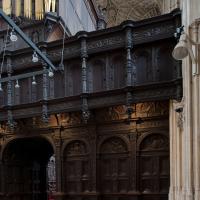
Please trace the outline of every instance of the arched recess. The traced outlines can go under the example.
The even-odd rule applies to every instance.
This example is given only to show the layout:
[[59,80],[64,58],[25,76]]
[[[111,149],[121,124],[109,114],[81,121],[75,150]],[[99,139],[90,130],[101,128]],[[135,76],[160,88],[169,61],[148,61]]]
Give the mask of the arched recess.
[[139,146],[139,189],[142,194],[143,198],[141,199],[150,200],[153,198],[158,199],[162,199],[167,200],[168,198],[169,182],[169,140],[167,136],[166,138],[166,135],[158,133],[152,134],[152,133],[144,137]]
[[42,137],[29,137],[27,138],[18,138],[14,139],[7,144],[3,150],[2,157],[2,162],[3,178],[1,179],[4,190],[3,192],[12,200],[24,199],[31,200],[47,200],[47,173],[46,169],[48,160],[54,151],[53,146],[47,140]]
[[84,141],[80,140],[73,140],[68,143],[65,148],[63,152],[63,165],[64,185],[64,191],[68,194],[78,194],[88,192],[91,190],[90,179],[91,181],[91,166],[88,147]]
[[129,166],[129,153],[127,144],[122,138],[113,136],[105,140],[101,143],[99,151],[98,170],[98,176],[99,178],[98,183],[98,187],[101,193],[107,195],[116,193],[121,194],[119,193],[127,192],[129,189],[129,180],[130,174],[129,176],[130,171]]
[[111,80],[112,78],[113,80],[114,89],[123,88],[125,86],[126,70],[126,66],[125,68],[126,64],[125,57],[124,58],[123,53],[119,54],[116,54],[116,55],[112,57],[111,64],[111,68],[113,72],[113,79],[111,76]]
[[145,83],[153,81],[153,75],[152,62],[151,53],[150,49],[146,48],[147,49],[139,49],[135,51],[135,55],[136,59],[135,58],[136,70],[136,83],[138,84]]
[[88,70],[88,83],[89,91],[91,92],[95,92],[102,91],[106,89],[106,66],[105,62],[103,58],[97,58],[89,61]]
[[[175,60],[172,56],[171,53],[172,52],[174,47],[173,46],[168,44],[169,45],[163,45],[165,46],[155,49],[157,50],[156,54],[157,53],[157,72],[158,81],[165,81],[173,79],[173,75],[178,72],[175,71],[177,70],[176,67],[177,64]],[[174,70],[169,70],[169,68],[173,69]],[[170,66],[173,64],[175,66]]]
[[69,64],[69,76],[65,78],[68,78],[69,80],[69,96],[79,95],[81,92],[81,64],[76,61],[71,61],[73,62]]

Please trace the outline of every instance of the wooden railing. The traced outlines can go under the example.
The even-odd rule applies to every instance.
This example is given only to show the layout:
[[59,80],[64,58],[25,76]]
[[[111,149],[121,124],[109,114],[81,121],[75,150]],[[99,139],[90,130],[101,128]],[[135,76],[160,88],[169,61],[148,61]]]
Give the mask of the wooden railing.
[[[88,33],[86,32],[80,32],[75,36],[68,39],[65,42],[63,54],[63,67],[55,73],[53,78],[49,78],[47,67],[44,63],[33,63],[31,60],[32,51],[28,48],[6,53],[6,63],[7,67],[4,68],[4,77],[33,72],[43,69],[44,73],[35,77],[37,84],[32,84],[32,77],[20,79],[18,81],[21,88],[15,88],[15,80],[2,83],[3,92],[0,92],[0,120],[5,120],[10,115],[14,118],[20,118],[55,113],[72,111],[93,109],[113,105],[126,104],[127,106],[133,103],[153,100],[170,99],[180,99],[182,94],[181,75],[181,63],[176,61],[172,58],[171,53],[176,43],[173,35],[180,23],[180,11],[174,11],[172,13],[137,22],[127,21],[116,27]],[[43,52],[47,54],[51,61],[58,66],[62,58],[62,40],[50,43],[40,43],[40,47]]]

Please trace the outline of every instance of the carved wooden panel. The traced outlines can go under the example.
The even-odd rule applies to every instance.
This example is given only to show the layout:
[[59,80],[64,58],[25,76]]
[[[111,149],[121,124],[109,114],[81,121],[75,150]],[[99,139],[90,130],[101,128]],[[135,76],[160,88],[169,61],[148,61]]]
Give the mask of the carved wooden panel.
[[118,54],[120,55],[116,55],[112,57],[111,62],[111,67],[112,67],[114,72],[113,76],[114,84],[114,88],[116,89],[125,87],[125,72],[126,68],[125,61],[123,54]]
[[99,170],[99,188],[102,194],[107,194],[120,193],[127,192],[129,188],[129,163],[127,146],[125,142],[121,139],[116,137],[112,137],[103,142],[100,149]]
[[90,61],[88,65],[88,87],[90,92],[96,92],[106,90],[106,67],[105,60],[103,58],[99,59],[97,57],[97,59]]
[[[174,73],[176,69],[176,65],[175,61],[171,55],[171,53],[173,50],[174,46],[171,44],[167,45],[163,45],[162,47],[158,47],[157,50],[157,60],[156,58],[157,66],[157,74],[158,72],[157,79],[159,81],[166,81],[171,79],[174,75]],[[170,68],[173,70],[168,70]]]
[[43,99],[43,79],[42,75],[38,75],[40,76],[36,76],[36,83],[37,81],[36,90],[36,97],[37,101]]
[[[19,89],[20,93],[19,91],[19,103],[26,103],[30,102],[31,98],[30,99],[31,87],[30,89],[31,85],[30,79],[23,79],[19,81],[20,88]],[[15,103],[17,103],[16,100]]]
[[69,83],[71,87],[70,90],[70,96],[79,95],[81,92],[81,64],[79,63],[72,63],[71,65],[70,63],[69,73],[69,77],[67,77],[71,80],[70,81]]
[[64,73],[62,72],[58,72],[53,75],[55,76],[51,78],[51,79],[53,78],[54,80],[54,95],[59,98],[61,98],[65,96],[65,91],[64,93],[65,89],[64,78]]
[[[154,135],[147,136],[140,145],[139,170],[140,168],[140,191],[141,191],[143,195],[143,199],[148,200],[152,200],[150,199],[156,198],[160,199],[162,196],[162,199],[167,199],[168,192],[169,188],[169,145],[168,140],[165,136],[158,134],[152,134]],[[156,195],[154,196],[152,198],[152,195]]]
[[70,142],[65,149],[64,154],[64,178],[65,186],[64,191],[68,193],[68,194],[72,194],[88,192],[90,191],[90,178],[91,180],[90,174],[91,168],[90,160],[88,156],[88,150],[85,143],[81,141],[77,140],[77,141]]
[[147,48],[142,48],[142,50],[140,50],[136,51],[136,64],[136,80],[137,84],[145,83],[147,82],[151,82],[153,79],[153,73],[152,62],[152,58],[151,49]]

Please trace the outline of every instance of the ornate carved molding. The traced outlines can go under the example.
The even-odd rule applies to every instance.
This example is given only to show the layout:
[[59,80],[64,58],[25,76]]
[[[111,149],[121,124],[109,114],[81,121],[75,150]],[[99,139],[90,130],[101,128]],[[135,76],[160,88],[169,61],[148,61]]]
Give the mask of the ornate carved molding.
[[148,136],[144,139],[140,145],[140,150],[150,151],[157,150],[165,150],[169,149],[169,143],[167,138],[159,134],[153,134],[149,136]]
[[184,101],[185,101],[184,98],[184,96],[181,101],[182,102],[178,102],[174,101],[174,111],[177,113],[176,118],[177,128],[178,126],[181,130],[183,129],[183,125],[185,120],[185,116]]
[[123,153],[127,152],[127,148],[126,144],[121,138],[113,137],[111,138],[110,138],[103,142],[102,146],[101,144],[100,152],[103,153]]

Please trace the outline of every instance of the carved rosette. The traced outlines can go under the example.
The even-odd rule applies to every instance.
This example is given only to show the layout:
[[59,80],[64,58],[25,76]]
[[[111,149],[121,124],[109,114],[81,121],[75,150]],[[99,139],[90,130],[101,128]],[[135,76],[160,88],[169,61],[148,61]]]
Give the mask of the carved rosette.
[[123,140],[119,138],[115,137],[111,138],[110,138],[103,142],[102,146],[101,144],[101,148],[100,152],[103,153],[125,153],[129,150],[127,150],[127,146]]
[[150,151],[165,150],[169,149],[169,143],[167,138],[166,137],[159,134],[154,134],[149,136],[148,136],[144,139],[140,145],[140,149],[146,151]]
[[81,141],[74,141],[70,143],[69,143],[66,148],[66,152],[65,150],[67,156],[75,156],[80,155],[87,154],[87,149],[85,143]]

